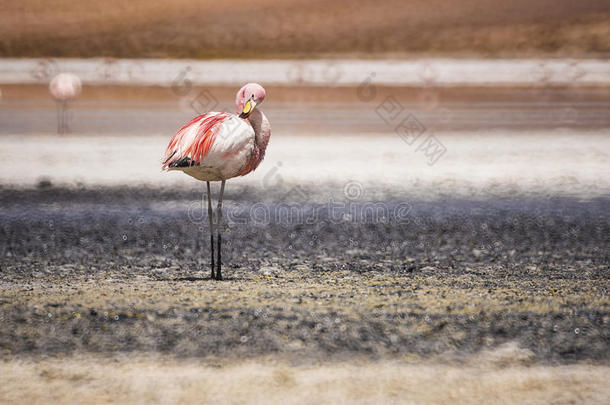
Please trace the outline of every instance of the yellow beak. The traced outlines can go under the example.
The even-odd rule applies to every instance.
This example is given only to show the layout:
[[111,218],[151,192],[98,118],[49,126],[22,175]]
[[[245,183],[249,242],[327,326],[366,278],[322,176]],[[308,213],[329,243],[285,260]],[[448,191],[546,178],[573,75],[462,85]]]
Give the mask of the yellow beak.
[[252,100],[248,100],[244,105],[244,107],[242,113],[238,116],[241,118],[245,118],[249,116],[252,112],[257,103]]

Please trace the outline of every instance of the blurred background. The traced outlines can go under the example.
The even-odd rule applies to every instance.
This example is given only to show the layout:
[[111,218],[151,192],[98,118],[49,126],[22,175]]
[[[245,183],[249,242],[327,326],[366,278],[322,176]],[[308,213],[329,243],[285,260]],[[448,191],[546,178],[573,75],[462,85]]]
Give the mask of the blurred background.
[[[335,402],[338,397],[372,402],[407,396],[417,402],[449,403],[457,397],[475,402],[541,400],[606,402],[608,398],[610,252],[610,2],[599,0],[522,0],[499,2],[490,0],[216,1],[77,1],[3,0],[0,4],[0,316],[1,399],[80,400],[73,387],[85,387],[94,399],[118,397],[94,385],[99,379],[128,401],[146,398],[163,403],[193,398],[285,401],[308,392],[312,401]],[[193,117],[212,110],[235,112],[235,92],[247,81],[262,83],[268,96],[260,107],[271,121],[272,133],[265,160],[254,173],[228,181],[224,204],[227,221],[223,246],[227,283],[208,281],[208,224],[202,200],[203,184],[179,172],[161,173],[161,159],[171,136]],[[328,362],[322,371],[278,368],[276,360],[298,365]],[[220,373],[233,383],[227,391],[200,379]],[[170,374],[182,394],[160,389]],[[57,382],[57,397],[44,394],[50,378]],[[438,388],[439,372],[449,381]]]
[[486,0],[465,0],[450,4],[437,0],[376,1],[358,0],[349,2],[320,0],[305,3],[291,0],[280,2],[270,0],[253,2],[227,1],[221,4],[210,1],[110,1],[103,3],[62,0],[51,3],[34,0],[16,1],[6,0],[2,5],[0,49],[4,57],[92,57],[143,58],[249,58],[264,58],[377,57],[450,56],[501,57],[546,56],[563,57],[608,57],[609,40],[608,3],[602,0],[585,0],[581,1],[521,0],[501,4]]
[[[234,92],[249,80],[262,83],[269,93],[264,109],[273,124],[274,139],[263,172],[283,161],[283,176],[300,183],[322,178],[340,183],[353,179],[366,182],[388,181],[396,187],[417,178],[434,189],[442,179],[482,187],[503,175],[502,183],[512,182],[514,173],[523,181],[549,181],[568,194],[571,186],[557,184],[571,176],[579,179],[594,195],[602,192],[590,154],[606,141],[609,74],[607,59],[610,48],[610,8],[606,1],[520,1],[499,5],[492,1],[472,0],[449,5],[434,1],[278,2],[116,2],[101,3],[62,1],[50,3],[35,1],[6,1],[2,3],[0,43],[0,132],[4,137],[3,159],[20,161],[20,148],[39,151],[42,144],[61,148],[49,162],[46,155],[31,159],[27,173],[11,163],[1,176],[2,183],[31,185],[46,179],[63,184],[88,183],[193,185],[175,174],[161,176],[156,167],[166,140],[189,118],[211,110],[234,111]],[[562,156],[520,157],[527,170],[510,161],[513,171],[507,175],[504,143],[523,149],[528,146],[508,141],[526,133],[557,153],[559,144],[577,148],[584,159],[578,161]],[[82,82],[82,93],[62,106],[49,94],[49,82],[61,72],[74,73]],[[428,137],[432,136],[442,153],[446,164],[433,165],[424,152]],[[53,135],[61,117],[76,140],[58,143]],[[78,159],[84,148],[105,164],[102,171]],[[124,154],[130,139],[138,150],[135,168]],[[291,155],[289,144],[306,143],[299,156]],[[468,166],[474,161],[493,165],[473,172]],[[324,157],[324,153],[345,160],[333,164]],[[373,165],[384,178],[371,177],[369,166]],[[339,136],[358,136],[358,142],[339,140]],[[369,161],[366,170],[356,162]],[[371,150],[366,142],[373,142],[378,149]],[[137,136],[148,136],[144,145]],[[572,174],[578,164],[581,174]],[[404,155],[400,165],[393,163]]]

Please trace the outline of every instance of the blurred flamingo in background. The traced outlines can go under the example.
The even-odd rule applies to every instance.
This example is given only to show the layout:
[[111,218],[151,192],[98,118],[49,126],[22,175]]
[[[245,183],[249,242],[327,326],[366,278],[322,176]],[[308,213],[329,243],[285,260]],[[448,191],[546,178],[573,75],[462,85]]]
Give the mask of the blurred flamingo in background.
[[62,134],[68,131],[67,112],[68,102],[74,99],[80,95],[82,88],[82,84],[80,78],[74,74],[70,73],[60,73],[53,78],[50,83],[49,88],[52,97],[56,100],[58,109],[58,134]]
[[[264,158],[271,131],[269,122],[264,114],[257,107],[265,99],[265,90],[260,84],[248,83],[238,91],[236,97],[237,115],[221,112],[210,112],[194,118],[180,129],[172,138],[166,150],[163,162],[163,170],[180,170],[196,179],[207,182],[208,217],[209,217],[211,249],[211,279],[222,280],[221,265],[221,246],[222,202],[226,179],[245,175],[255,170]],[[217,208],[217,256],[215,272],[214,246],[214,229],[210,185],[210,181],[220,181],[221,185]]]

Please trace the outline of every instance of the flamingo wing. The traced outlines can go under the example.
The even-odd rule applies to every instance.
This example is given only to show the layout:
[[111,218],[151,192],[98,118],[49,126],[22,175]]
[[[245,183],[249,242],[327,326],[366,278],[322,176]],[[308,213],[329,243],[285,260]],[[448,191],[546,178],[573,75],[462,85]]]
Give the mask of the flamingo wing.
[[247,163],[252,153],[254,142],[254,132],[251,126],[238,117],[231,114],[219,112],[210,112],[196,117],[177,131],[170,141],[163,160],[163,170],[170,170],[175,169],[182,170],[191,175],[204,169],[215,169],[222,173],[222,177],[231,177]]

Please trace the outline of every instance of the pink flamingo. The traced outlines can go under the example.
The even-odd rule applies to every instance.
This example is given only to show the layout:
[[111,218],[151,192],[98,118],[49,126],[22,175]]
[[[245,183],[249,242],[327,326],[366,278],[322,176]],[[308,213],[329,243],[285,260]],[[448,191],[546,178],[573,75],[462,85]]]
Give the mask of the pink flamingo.
[[[196,179],[207,182],[208,215],[210,227],[211,253],[211,279],[222,280],[221,265],[221,244],[222,202],[226,179],[245,175],[256,169],[264,158],[271,131],[269,122],[263,113],[257,107],[265,99],[265,90],[261,85],[254,83],[247,83],[236,94],[236,105],[239,116],[222,112],[210,112],[194,118],[180,129],[171,139],[165,153],[163,164],[163,170],[180,170]],[[210,187],[210,181],[220,181],[221,185],[217,208],[217,259],[215,273],[214,246],[214,226]]]
[[66,117],[66,113],[69,101],[79,96],[81,92],[82,86],[80,78],[74,74],[70,73],[60,73],[53,78],[50,83],[49,88],[52,97],[56,100],[58,107],[58,133],[61,134],[66,133],[68,129]]

